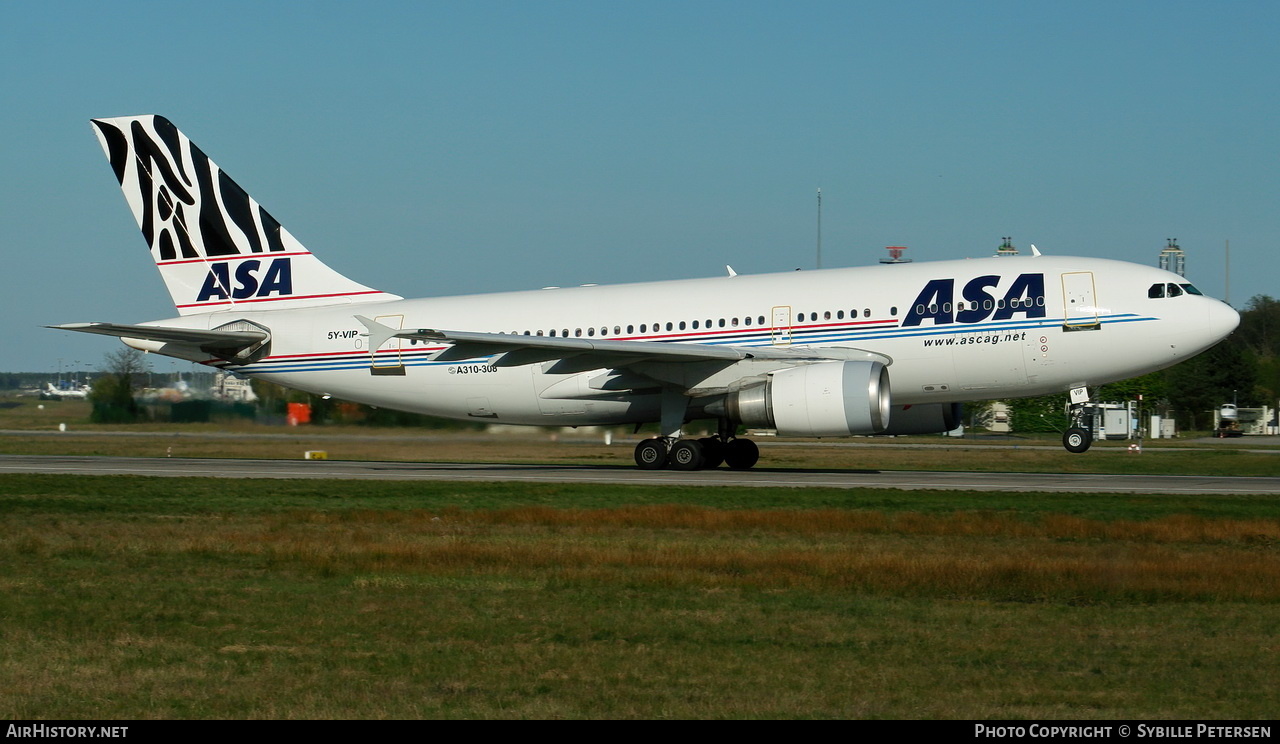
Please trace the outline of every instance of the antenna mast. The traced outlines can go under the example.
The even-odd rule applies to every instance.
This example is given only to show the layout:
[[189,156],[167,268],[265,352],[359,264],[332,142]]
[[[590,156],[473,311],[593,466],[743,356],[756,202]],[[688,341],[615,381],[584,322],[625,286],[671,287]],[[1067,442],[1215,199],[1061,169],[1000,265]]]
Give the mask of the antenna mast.
[[817,188],[817,238],[816,269],[822,269],[822,200],[821,189]]
[[1225,240],[1225,300],[1228,305],[1230,305],[1230,251],[1229,240]]

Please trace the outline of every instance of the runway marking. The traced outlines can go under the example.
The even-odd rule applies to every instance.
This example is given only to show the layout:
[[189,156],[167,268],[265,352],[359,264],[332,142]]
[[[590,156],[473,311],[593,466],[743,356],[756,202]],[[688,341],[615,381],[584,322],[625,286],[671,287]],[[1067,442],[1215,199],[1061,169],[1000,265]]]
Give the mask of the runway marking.
[[1094,474],[884,471],[851,471],[846,474],[827,471],[782,471],[778,470],[678,472],[603,468],[590,466],[324,461],[300,467],[292,461],[182,458],[123,458],[80,456],[24,456],[0,455],[0,472],[273,479],[354,479],[550,483],[576,483],[731,487],[840,488],[886,488],[904,490],[956,490],[1059,493],[1161,493],[1220,495],[1259,494],[1280,495],[1280,477],[1119,475]]

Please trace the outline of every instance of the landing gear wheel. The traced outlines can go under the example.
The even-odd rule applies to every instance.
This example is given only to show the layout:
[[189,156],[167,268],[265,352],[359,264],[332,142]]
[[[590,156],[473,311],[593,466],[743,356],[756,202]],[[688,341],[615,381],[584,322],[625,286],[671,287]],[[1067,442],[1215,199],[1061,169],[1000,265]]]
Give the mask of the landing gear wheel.
[[652,470],[661,469],[666,465],[668,458],[668,453],[666,445],[661,439],[647,439],[640,442],[636,447],[634,456],[636,463],[641,469]]
[[704,461],[702,467],[705,469],[713,469],[717,468],[724,462],[725,452],[725,445],[720,439],[713,437],[709,437],[697,440],[702,447]]
[[699,442],[694,440],[681,440],[674,444],[668,455],[668,463],[672,470],[693,471],[701,468],[704,461],[703,449]]
[[759,460],[759,451],[757,445],[752,440],[736,438],[726,443],[724,457],[726,463],[730,469],[739,470],[751,469]]
[[1073,453],[1082,453],[1086,451],[1090,448],[1092,441],[1092,434],[1086,429],[1078,427],[1071,427],[1063,435],[1063,445],[1066,450]]

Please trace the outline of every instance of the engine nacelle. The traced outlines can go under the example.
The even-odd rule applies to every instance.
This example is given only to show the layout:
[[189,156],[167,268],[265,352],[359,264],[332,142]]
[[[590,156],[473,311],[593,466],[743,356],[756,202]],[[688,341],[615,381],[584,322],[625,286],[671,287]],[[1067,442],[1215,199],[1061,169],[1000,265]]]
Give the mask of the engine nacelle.
[[888,371],[882,363],[871,361],[849,361],[809,364],[772,372],[765,383],[727,396],[722,409],[730,417],[749,427],[772,428],[783,436],[844,436],[881,433],[889,425],[891,404]]
[[962,407],[960,403],[941,403],[937,404],[909,405],[893,407],[890,425],[881,433],[889,435],[932,434],[952,431],[962,424]]

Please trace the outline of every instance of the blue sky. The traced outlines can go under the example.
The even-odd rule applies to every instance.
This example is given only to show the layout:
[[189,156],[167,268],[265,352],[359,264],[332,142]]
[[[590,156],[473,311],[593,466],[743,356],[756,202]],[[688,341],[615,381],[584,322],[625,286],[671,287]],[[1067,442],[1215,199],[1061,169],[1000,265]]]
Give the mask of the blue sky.
[[131,322],[172,316],[172,306],[88,123],[88,118],[159,112],[172,120],[312,251],[358,281],[408,297],[716,275],[729,263],[744,274],[814,266],[816,189],[822,188],[824,265],[873,264],[889,245],[906,245],[915,261],[989,255],[1006,234],[1021,248],[1152,263],[1170,236],[1188,252],[1188,277],[1215,297],[1225,293],[1224,244],[1231,245],[1230,299],[1239,308],[1254,294],[1280,295],[1279,231],[1280,4],[1273,2],[576,2],[469,2],[0,3],[0,109],[6,113],[0,160],[0,248],[5,258],[0,288],[9,341],[0,352],[0,371],[96,367],[117,342],[43,329],[44,324],[96,320]]

